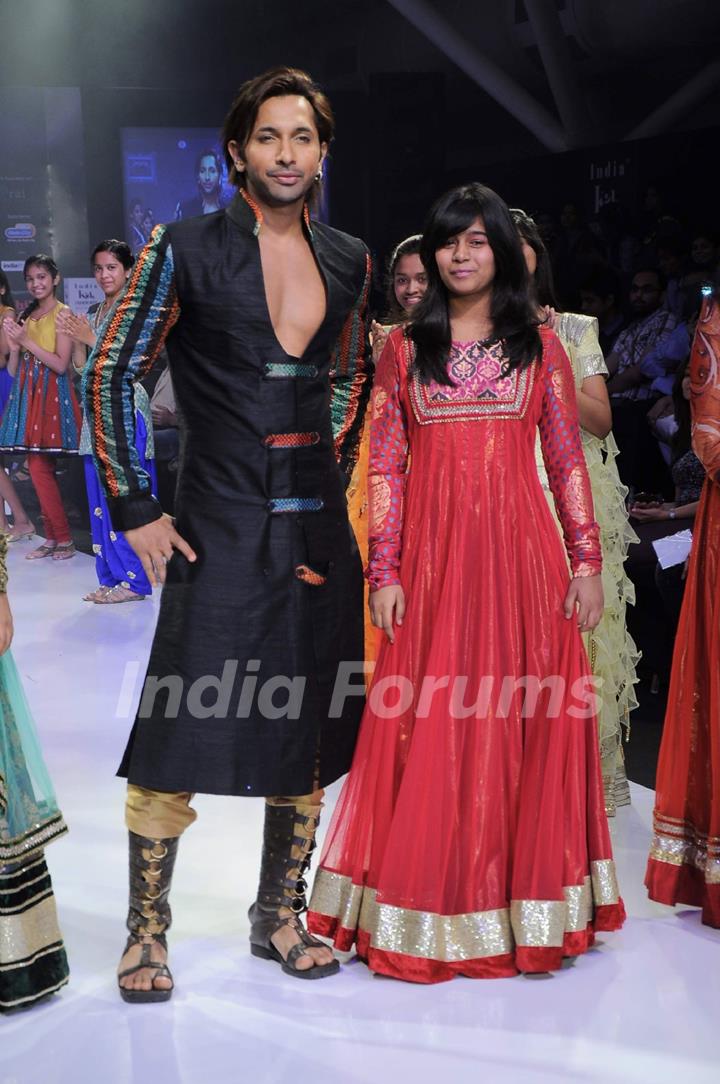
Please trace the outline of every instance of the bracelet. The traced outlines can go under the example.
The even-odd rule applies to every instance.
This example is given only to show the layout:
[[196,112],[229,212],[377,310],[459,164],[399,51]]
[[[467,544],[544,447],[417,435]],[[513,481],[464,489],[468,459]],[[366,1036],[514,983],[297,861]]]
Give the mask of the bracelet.
[[668,513],[668,518],[673,521],[676,517],[676,510],[674,509],[670,509]]

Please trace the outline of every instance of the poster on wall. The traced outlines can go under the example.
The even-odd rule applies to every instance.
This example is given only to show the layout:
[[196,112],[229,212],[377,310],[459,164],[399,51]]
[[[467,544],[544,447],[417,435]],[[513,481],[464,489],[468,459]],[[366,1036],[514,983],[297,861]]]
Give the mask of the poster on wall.
[[85,315],[91,306],[104,300],[104,295],[94,278],[80,277],[69,277],[64,280],[64,301],[75,313]]
[[24,88],[2,87],[0,94],[0,266],[7,275],[17,304],[22,305],[27,299],[22,273],[25,259],[44,252],[55,260],[62,276],[87,274],[88,237],[82,116],[79,88]]

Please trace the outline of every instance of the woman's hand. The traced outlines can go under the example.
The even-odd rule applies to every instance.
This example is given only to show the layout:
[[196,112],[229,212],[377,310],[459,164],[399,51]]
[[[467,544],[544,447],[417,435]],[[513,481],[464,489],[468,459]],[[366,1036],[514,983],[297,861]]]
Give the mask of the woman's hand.
[[391,329],[382,325],[377,321],[373,320],[371,324],[371,332],[370,336],[372,347],[372,352],[373,360],[376,364],[386,344],[389,333]]
[[81,343],[91,349],[95,346],[96,335],[85,316],[78,315],[68,310],[62,310],[58,315],[56,325],[59,332],[66,335],[74,341]]
[[674,414],[674,405],[672,396],[661,396],[656,402],[646,415],[648,422],[652,424],[662,418]]
[[17,350],[27,345],[26,340],[26,332],[24,326],[19,324],[9,316],[3,322],[3,328],[10,350],[16,349]]
[[13,621],[8,599],[7,593],[0,593],[0,655],[4,654],[10,646],[13,638]]
[[544,322],[547,327],[554,330],[557,319],[557,312],[552,306],[548,305],[543,308],[544,315],[545,317]]
[[178,428],[178,423],[176,414],[163,405],[151,405],[151,412],[153,425],[158,428]]
[[670,519],[670,511],[675,509],[675,505],[671,503],[665,503],[658,506],[638,504],[633,504],[628,511],[631,517],[639,521],[644,522],[661,521]]
[[157,587],[159,583],[164,585],[166,577],[166,566],[173,554],[173,550],[178,549],[191,563],[197,559],[195,553],[187,542],[175,530],[173,518],[164,513],[162,517],[138,528],[126,531],[125,536],[140,560],[152,586]]
[[571,582],[564,603],[564,611],[566,619],[571,619],[575,612],[577,615],[578,628],[582,632],[588,632],[595,628],[602,617],[604,609],[604,600],[601,577],[598,573],[592,576],[574,578]]
[[397,625],[402,626],[405,610],[405,597],[402,587],[397,585],[380,588],[371,592],[369,598],[369,605],[372,623],[376,627],[382,629],[391,643],[395,642],[393,622],[393,615]]

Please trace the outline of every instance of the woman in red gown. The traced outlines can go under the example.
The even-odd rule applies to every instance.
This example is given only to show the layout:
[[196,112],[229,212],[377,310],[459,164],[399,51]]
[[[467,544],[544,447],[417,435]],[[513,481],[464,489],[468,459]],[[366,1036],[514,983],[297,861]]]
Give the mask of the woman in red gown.
[[[429,216],[421,255],[429,276],[426,296],[408,330],[393,331],[379,364],[374,393],[370,466],[370,578],[373,621],[385,631],[352,768],[332,819],[310,906],[309,926],[346,951],[353,945],[374,972],[428,984],[455,976],[496,977],[560,968],[563,956],[580,954],[592,945],[595,931],[619,928],[623,921],[603,801],[590,672],[580,633],[596,625],[603,609],[600,546],[578,426],[573,377],[567,357],[552,331],[537,329],[519,239],[504,203],[490,190],[474,183],[442,196]],[[565,555],[533,462],[537,426],[574,576],[569,582]]]
[[694,524],[692,548],[675,646],[667,709],[657,771],[654,834],[645,881],[651,898],[670,905],[678,903],[700,906],[704,924],[720,928],[720,304],[709,288],[697,324],[689,366],[691,396],[693,449],[708,473]]

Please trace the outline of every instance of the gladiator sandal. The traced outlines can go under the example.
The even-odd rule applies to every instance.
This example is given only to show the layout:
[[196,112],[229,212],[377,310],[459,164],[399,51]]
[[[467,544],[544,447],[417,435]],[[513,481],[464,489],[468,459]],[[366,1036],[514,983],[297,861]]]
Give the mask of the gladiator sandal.
[[[310,865],[321,808],[311,815],[303,815],[295,805],[279,806],[266,805],[263,850],[257,900],[249,910],[251,954],[257,957],[277,962],[286,974],[303,979],[317,979],[336,974],[339,970],[338,960],[303,970],[296,967],[297,962],[307,951],[308,947],[328,947],[308,933],[299,918],[307,909],[305,875]],[[300,939],[300,943],[292,947],[285,958],[271,942],[271,937],[284,926],[294,929]],[[281,909],[288,909],[291,914],[281,915]]]
[[159,943],[167,952],[166,932],[171,924],[171,911],[168,898],[179,838],[151,839],[129,832],[129,862],[130,888],[127,927],[130,932],[124,952],[137,943],[142,946],[141,960],[137,965],[126,969],[118,974],[118,981],[143,969],[152,969],[155,973],[152,987],[148,990],[128,989],[119,985],[121,997],[127,1002],[136,1003],[162,1002],[169,1000],[175,987],[157,989],[153,983],[159,978],[168,978],[172,983],[172,976],[167,964],[152,961],[150,955],[152,944]]

